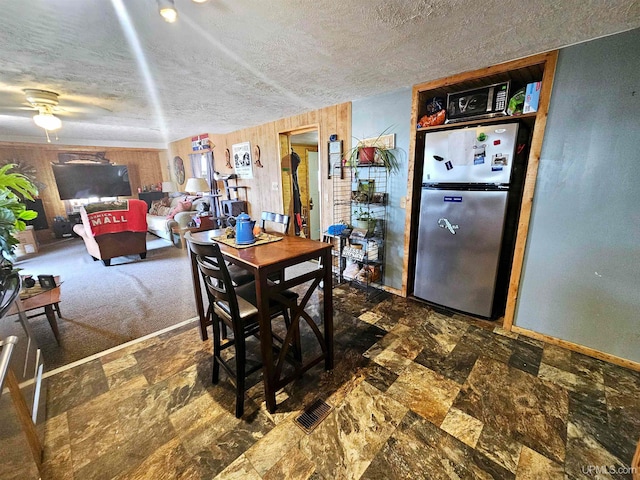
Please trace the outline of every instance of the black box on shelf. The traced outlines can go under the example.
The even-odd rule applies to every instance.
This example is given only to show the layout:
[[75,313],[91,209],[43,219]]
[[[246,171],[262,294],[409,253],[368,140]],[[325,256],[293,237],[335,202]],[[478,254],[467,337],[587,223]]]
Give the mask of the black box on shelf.
[[471,120],[490,118],[507,115],[508,98],[510,85],[509,81],[482,87],[448,94],[447,97],[447,118],[446,123],[459,122]]
[[44,289],[51,289],[55,287],[56,285],[55,279],[53,275],[38,275],[38,279],[40,286]]

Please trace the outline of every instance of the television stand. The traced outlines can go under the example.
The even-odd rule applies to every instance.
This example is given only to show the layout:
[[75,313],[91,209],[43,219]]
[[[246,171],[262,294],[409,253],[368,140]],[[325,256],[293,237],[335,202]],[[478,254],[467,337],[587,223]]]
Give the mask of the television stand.
[[53,223],[53,231],[56,238],[75,237],[79,236],[73,231],[73,226],[76,224],[82,223],[81,217],[79,213],[69,213],[67,220],[63,217],[55,217]]

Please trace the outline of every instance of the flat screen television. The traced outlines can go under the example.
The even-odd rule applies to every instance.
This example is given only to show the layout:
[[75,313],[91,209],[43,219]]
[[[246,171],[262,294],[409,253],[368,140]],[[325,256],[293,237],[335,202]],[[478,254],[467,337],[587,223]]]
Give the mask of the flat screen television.
[[65,200],[95,197],[108,197],[131,196],[131,187],[129,181],[127,165],[93,164],[51,164],[61,200]]

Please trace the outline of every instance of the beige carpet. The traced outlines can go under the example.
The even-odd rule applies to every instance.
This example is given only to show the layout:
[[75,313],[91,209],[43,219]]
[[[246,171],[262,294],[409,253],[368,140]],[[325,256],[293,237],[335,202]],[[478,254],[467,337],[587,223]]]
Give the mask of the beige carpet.
[[62,282],[60,307],[63,318],[58,320],[61,341],[58,345],[44,315],[30,320],[38,342],[43,351],[47,371],[173,325],[196,316],[196,312],[193,297],[189,263],[186,251],[175,248],[169,242],[149,234],[147,238],[148,257],[143,261],[137,256],[113,258],[112,266],[106,268],[100,261],[94,261],[87,253],[82,240],[78,238],[66,238],[42,246],[38,254],[20,258],[15,264],[22,274],[45,274],[60,275]]

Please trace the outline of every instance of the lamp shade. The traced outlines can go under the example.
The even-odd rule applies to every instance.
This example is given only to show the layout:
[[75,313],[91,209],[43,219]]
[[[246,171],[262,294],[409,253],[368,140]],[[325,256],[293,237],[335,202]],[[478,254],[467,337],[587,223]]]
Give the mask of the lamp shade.
[[178,191],[176,184],[172,181],[164,181],[166,182],[162,182],[162,192],[174,192]]
[[46,112],[38,114],[33,117],[34,123],[38,126],[46,130],[58,130],[61,126],[61,120],[53,114]]
[[186,183],[185,187],[185,191],[190,193],[193,192],[195,193],[200,192],[209,192],[209,186],[204,178],[189,178]]

